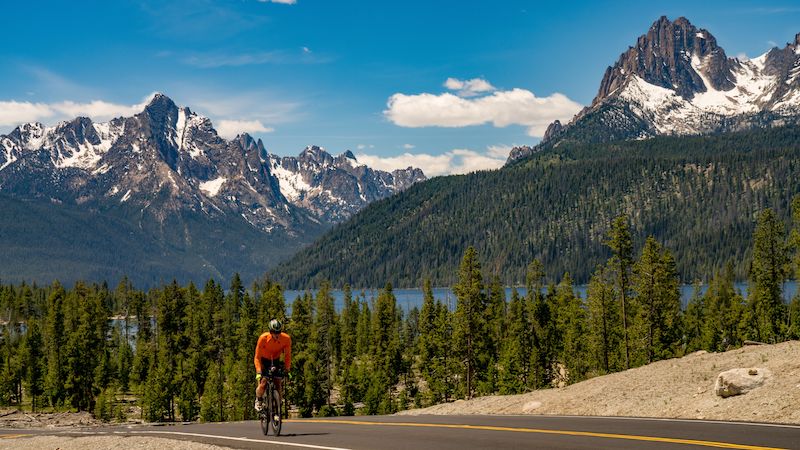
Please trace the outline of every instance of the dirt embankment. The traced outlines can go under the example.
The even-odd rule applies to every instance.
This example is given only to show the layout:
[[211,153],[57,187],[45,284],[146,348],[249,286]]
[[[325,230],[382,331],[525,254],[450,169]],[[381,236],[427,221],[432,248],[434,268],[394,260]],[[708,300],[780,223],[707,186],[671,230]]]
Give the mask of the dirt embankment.
[[[462,400],[421,409],[405,411],[399,414],[533,414],[623,416],[726,420],[800,424],[800,340],[773,345],[750,346],[722,353],[697,352],[682,358],[661,361],[645,366],[592,379],[562,388],[541,390],[519,395],[482,397],[466,401]],[[762,368],[772,372],[763,385],[743,395],[726,398],[718,397],[714,391],[715,382],[720,372],[737,368]]]

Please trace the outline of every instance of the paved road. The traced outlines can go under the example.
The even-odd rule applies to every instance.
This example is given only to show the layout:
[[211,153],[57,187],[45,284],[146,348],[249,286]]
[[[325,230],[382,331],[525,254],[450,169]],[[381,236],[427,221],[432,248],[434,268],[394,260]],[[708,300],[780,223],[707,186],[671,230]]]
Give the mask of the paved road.
[[[263,436],[257,422],[120,427],[91,430],[91,434],[114,433],[183,439],[245,449],[290,449],[307,448],[330,449],[489,449],[508,448],[545,449],[694,449],[722,448],[755,450],[774,449],[800,449],[800,426],[789,426],[703,421],[681,421],[653,419],[546,416],[361,416],[344,418],[293,420],[284,422],[282,437]],[[55,430],[0,430],[0,434],[55,434]],[[84,434],[71,431],[63,434]]]

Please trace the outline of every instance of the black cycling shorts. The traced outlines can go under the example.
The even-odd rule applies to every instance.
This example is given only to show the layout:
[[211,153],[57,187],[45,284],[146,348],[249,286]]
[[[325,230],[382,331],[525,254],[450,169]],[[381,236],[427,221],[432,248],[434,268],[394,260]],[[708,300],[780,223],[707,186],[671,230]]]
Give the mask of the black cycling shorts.
[[283,361],[279,359],[275,359],[261,358],[261,376],[268,376],[272,367],[277,368],[273,374],[274,377],[279,378],[283,378],[285,371],[285,365]]

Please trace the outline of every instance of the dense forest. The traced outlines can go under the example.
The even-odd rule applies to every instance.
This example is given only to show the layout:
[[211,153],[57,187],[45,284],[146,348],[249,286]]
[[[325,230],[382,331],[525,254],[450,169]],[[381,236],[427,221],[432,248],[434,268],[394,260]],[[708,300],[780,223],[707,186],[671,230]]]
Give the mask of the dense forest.
[[603,242],[615,216],[628,216],[633,236],[642,244],[650,234],[672,250],[682,282],[709,281],[709,277],[731,264],[737,280],[747,279],[751,254],[747,245],[760,211],[769,207],[783,220],[788,220],[790,199],[800,192],[800,127],[785,127],[709,136],[661,137],[640,141],[589,144],[563,142],[499,170],[436,178],[416,185],[401,194],[374,203],[271,272],[273,278],[289,289],[316,287],[325,279],[337,285],[374,287],[390,281],[395,287],[417,287],[421,279],[429,278],[436,287],[454,284],[460,259],[469,245],[475,245],[488,274],[497,274],[505,285],[522,285],[525,280],[527,263],[533,260],[541,261],[548,278],[553,279],[568,271],[580,285],[588,282],[596,265],[608,259],[612,252]]
[[702,349],[721,352],[752,340],[770,343],[800,338],[800,296],[787,305],[782,301],[782,283],[800,270],[800,198],[793,200],[792,232],[771,208],[759,213],[749,247],[749,291],[745,298],[734,289],[735,270],[732,263],[712,275],[709,288],[701,295],[699,289],[684,311],[680,306],[680,277],[672,250],[652,236],[635,243],[628,216],[616,216],[603,239],[611,256],[593,268],[586,299],[576,296],[569,273],[550,283],[544,265],[536,259],[525,266],[527,295],[506,297],[499,277],[485,271],[479,251],[469,246],[461,258],[452,289],[458,299],[453,310],[433,297],[430,279],[421,283],[426,297],[421,308],[405,312],[398,306],[389,283],[374,300],[355,295],[345,286],[344,306],[337,311],[327,282],[317,293],[298,296],[287,309],[281,286],[265,278],[247,288],[236,275],[227,288],[210,279],[202,288],[175,282],[141,292],[125,279],[112,289],[104,284],[77,283],[68,289],[56,281],[48,286],[0,284],[0,403],[35,410],[89,410],[103,420],[190,421],[252,420],[255,379],[253,356],[256,340],[271,318],[282,318],[293,340],[292,378],[284,398],[292,413],[302,416],[392,413],[400,409],[486,394],[511,394],[570,383]]

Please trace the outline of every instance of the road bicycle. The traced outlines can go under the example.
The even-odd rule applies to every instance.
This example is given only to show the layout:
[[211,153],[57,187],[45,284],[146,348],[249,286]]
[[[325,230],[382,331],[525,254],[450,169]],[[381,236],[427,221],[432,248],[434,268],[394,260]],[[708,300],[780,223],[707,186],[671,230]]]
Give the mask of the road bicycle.
[[271,426],[276,437],[280,435],[282,423],[281,398],[275,383],[275,378],[282,378],[282,373],[277,367],[272,366],[269,371],[265,376],[267,383],[265,391],[265,398],[259,413],[259,417],[261,429],[264,435],[268,435]]

